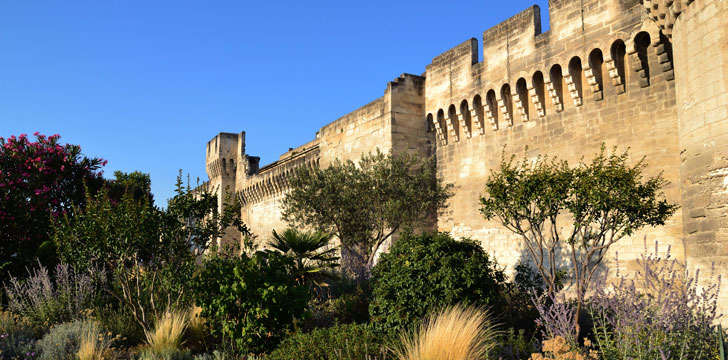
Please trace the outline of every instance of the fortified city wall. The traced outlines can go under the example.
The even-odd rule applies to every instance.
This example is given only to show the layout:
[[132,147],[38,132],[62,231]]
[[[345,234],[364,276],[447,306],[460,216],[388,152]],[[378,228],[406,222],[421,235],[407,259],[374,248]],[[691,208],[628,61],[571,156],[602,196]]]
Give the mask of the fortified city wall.
[[[207,168],[211,187],[229,190],[243,202],[243,219],[262,240],[267,240],[272,229],[283,229],[286,225],[280,220],[281,200],[288,188],[287,177],[297,166],[326,166],[336,159],[355,160],[365,153],[376,151],[410,152],[437,157],[439,178],[457,188],[446,212],[438,217],[437,228],[457,236],[474,237],[510,271],[519,260],[528,260],[520,241],[494,221],[486,221],[479,212],[479,198],[490,170],[498,170],[502,156],[521,159],[527,146],[529,159],[541,155],[556,156],[573,164],[591,159],[603,143],[620,151],[629,148],[633,162],[645,157],[647,177],[661,173],[671,183],[663,189],[667,199],[682,206],[664,227],[648,228],[618,242],[608,257],[607,267],[618,251],[621,265],[632,269],[645,244],[652,249],[655,241],[694,268],[709,269],[714,262],[723,275],[722,288],[728,290],[728,2],[719,0],[553,0],[549,1],[550,29],[543,33],[539,8],[535,5],[483,33],[482,44],[473,38],[434,58],[421,76],[405,74],[388,83],[383,96],[319,129],[313,141],[284,153],[277,162],[259,168],[259,158],[245,154],[245,134],[221,133],[207,144]],[[722,291],[723,313],[728,313],[728,291]],[[228,233],[223,241],[239,242],[240,234]]]
[[[245,134],[220,133],[208,143],[207,171],[210,178],[209,185],[212,189],[223,190],[238,197],[243,205],[241,218],[257,238],[260,246],[270,238],[273,229],[282,230],[287,226],[281,219],[281,201],[288,186],[288,178],[297,166],[327,166],[336,159],[356,161],[364,154],[379,150],[383,152],[396,151],[407,151],[425,156],[431,156],[431,133],[427,123],[423,120],[424,106],[424,78],[416,75],[404,74],[388,84],[383,96],[321,128],[316,134],[315,139],[304,145],[290,149],[271,164],[259,168],[259,158],[245,154]],[[240,241],[240,235],[230,231],[222,241],[236,243]]]
[[[501,263],[514,264],[527,255],[521,241],[496,221],[487,222],[479,212],[479,199],[490,170],[499,170],[502,157],[522,159],[527,146],[529,159],[541,155],[557,156],[575,165],[583,156],[587,162],[605,143],[609,150],[616,145],[620,151],[628,148],[635,162],[644,156],[648,164],[646,175],[662,173],[670,183],[665,189],[667,200],[680,203],[679,153],[673,68],[666,40],[650,20],[642,21],[643,8],[638,1],[591,1],[583,2],[561,1],[551,3],[551,30],[542,34],[538,6],[531,7],[483,33],[483,62],[478,61],[478,40],[471,39],[437,57],[426,68],[426,117],[435,123],[440,178],[455,185],[457,190],[450,202],[449,213],[438,219],[438,227],[457,236],[477,238]],[[628,264],[644,251],[644,243],[671,246],[673,254],[682,255],[682,220],[678,212],[665,227],[649,228],[617,243],[612,249],[619,252],[621,263]]]

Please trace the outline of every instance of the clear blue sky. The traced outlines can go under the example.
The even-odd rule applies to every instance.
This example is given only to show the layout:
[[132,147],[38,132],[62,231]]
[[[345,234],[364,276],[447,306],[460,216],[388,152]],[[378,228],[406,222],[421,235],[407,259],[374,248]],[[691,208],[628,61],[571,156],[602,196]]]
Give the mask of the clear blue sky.
[[61,141],[81,145],[85,155],[107,158],[106,175],[111,176],[114,170],[150,172],[157,205],[164,205],[171,195],[178,169],[206,181],[204,150],[206,142],[219,132],[247,131],[247,152],[268,164],[288,149],[312,140],[318,128],[382,95],[387,83],[402,73],[422,74],[432,58],[473,36],[481,42],[483,31],[535,3],[541,7],[544,30],[548,29],[547,1],[338,1],[334,2],[312,1],[47,1],[5,0],[0,3],[0,137],[28,133],[61,134]]

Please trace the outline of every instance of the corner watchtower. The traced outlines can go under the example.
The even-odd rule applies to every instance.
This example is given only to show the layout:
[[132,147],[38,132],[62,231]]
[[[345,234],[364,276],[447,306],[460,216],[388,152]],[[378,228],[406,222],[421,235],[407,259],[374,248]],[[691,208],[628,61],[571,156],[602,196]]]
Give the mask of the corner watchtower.
[[[209,179],[208,187],[210,191],[216,194],[218,199],[218,211],[221,213],[224,206],[225,199],[230,197],[235,196],[236,183],[238,168],[245,158],[245,132],[235,133],[228,133],[222,132],[206,143],[206,169]],[[241,234],[235,229],[232,228],[227,230],[224,236],[218,240],[218,245],[238,245],[241,239]]]

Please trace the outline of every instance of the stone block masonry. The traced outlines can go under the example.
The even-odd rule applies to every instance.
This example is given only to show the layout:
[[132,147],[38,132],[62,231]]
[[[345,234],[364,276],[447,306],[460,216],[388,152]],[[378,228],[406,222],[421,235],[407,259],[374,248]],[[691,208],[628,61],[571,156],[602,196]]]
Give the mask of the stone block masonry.
[[[311,142],[285,152],[276,162],[260,168],[257,157],[246,155],[245,134],[220,133],[207,144],[207,170],[212,188],[235,195],[243,202],[242,217],[262,242],[268,239],[272,230],[286,227],[280,218],[281,200],[288,188],[287,176],[298,166],[326,166],[336,159],[356,160],[365,153],[376,151],[409,152],[437,158],[438,176],[457,187],[447,212],[437,218],[437,229],[459,236],[475,238],[510,271],[518,261],[528,260],[519,240],[497,223],[483,220],[477,204],[489,172],[498,169],[502,155],[522,157],[527,145],[529,157],[548,155],[568,160],[572,164],[597,153],[602,143],[623,150],[629,147],[634,161],[646,157],[646,176],[662,173],[670,183],[664,190],[666,198],[682,207],[666,226],[647,229],[617,243],[608,259],[618,252],[621,266],[632,269],[636,258],[656,241],[695,268],[708,269],[715,264],[717,272],[723,274],[721,312],[728,314],[728,102],[728,0],[554,0],[549,2],[550,30],[543,33],[539,7],[533,6],[483,33],[482,44],[473,38],[434,58],[421,76],[404,74],[387,84],[383,96],[319,129]],[[240,242],[240,234],[229,233],[221,241]],[[612,275],[614,263],[608,262],[604,272]]]

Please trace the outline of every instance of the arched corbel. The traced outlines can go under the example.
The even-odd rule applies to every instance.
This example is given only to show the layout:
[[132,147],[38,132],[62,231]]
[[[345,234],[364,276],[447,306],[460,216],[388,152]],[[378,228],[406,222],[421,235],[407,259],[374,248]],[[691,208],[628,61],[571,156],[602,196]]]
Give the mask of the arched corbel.
[[563,111],[563,103],[562,103],[554,84],[550,79],[545,81],[545,85],[550,98],[551,98],[554,108],[556,112],[560,112]]
[[542,103],[538,94],[535,87],[531,84],[528,89],[529,96],[530,96],[536,110],[537,114],[540,118],[545,116],[545,112],[543,103]]
[[459,141],[459,137],[453,123],[453,120],[448,111],[445,115],[445,119],[447,127],[447,130],[450,135],[454,141],[454,142],[458,142]]
[[439,121],[438,121],[433,117],[432,116],[431,120],[435,129],[436,135],[440,142],[443,146],[447,145],[447,141],[443,133],[443,130],[440,125]]
[[500,111],[503,115],[503,117],[508,127],[513,126],[513,122],[504,99],[501,96],[497,101],[498,106]]
[[484,134],[484,127],[482,123],[484,119],[483,120],[481,115],[480,117],[479,114],[475,106],[479,106],[476,104],[474,104],[473,109],[470,109],[471,122],[474,122],[475,124],[476,129],[476,133],[481,135]]
[[574,104],[577,108],[583,104],[582,99],[577,88],[577,87],[571,74],[568,73],[564,75],[564,80],[566,85]]
[[[463,132],[465,140],[466,139],[471,138],[471,133],[467,123],[466,118],[470,115],[469,112],[466,114],[462,113],[461,109],[460,107],[456,107],[456,115],[458,119],[458,123]],[[456,141],[458,141],[457,138]]]

